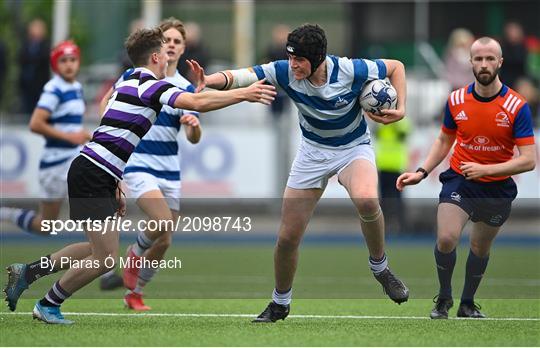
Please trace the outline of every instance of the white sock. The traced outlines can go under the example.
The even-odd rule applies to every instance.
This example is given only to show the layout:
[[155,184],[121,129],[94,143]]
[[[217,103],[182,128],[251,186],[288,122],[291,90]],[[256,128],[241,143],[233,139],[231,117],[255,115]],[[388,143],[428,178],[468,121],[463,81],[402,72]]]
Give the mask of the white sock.
[[385,270],[388,266],[388,262],[387,259],[386,254],[384,254],[382,259],[378,261],[373,260],[370,255],[369,260],[369,264],[370,268],[374,274],[378,274]]
[[132,249],[135,254],[135,255],[140,256],[149,248],[150,248],[153,243],[153,241],[147,237],[145,233],[142,231],[140,231],[137,237],[137,240]]
[[292,288],[288,290],[288,291],[284,293],[280,293],[274,288],[272,295],[272,299],[276,304],[283,305],[288,305],[291,303],[292,297]]
[[152,278],[158,270],[157,268],[141,268],[139,272],[139,274],[136,286],[133,291],[135,293],[141,294],[143,293],[143,289],[145,286]]
[[1,207],[0,210],[0,220],[9,221],[18,226],[25,232],[34,233],[31,229],[32,221],[36,214],[35,211],[17,208]]

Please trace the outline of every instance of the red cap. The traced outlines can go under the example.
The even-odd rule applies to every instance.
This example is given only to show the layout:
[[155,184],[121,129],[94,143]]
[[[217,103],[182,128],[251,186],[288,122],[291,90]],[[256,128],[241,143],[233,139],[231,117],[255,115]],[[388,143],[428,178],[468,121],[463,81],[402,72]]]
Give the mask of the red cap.
[[80,59],[80,50],[78,46],[74,42],[70,40],[66,40],[61,42],[54,47],[51,52],[50,57],[50,61],[53,72],[57,72],[58,61],[62,56],[67,55],[72,55]]

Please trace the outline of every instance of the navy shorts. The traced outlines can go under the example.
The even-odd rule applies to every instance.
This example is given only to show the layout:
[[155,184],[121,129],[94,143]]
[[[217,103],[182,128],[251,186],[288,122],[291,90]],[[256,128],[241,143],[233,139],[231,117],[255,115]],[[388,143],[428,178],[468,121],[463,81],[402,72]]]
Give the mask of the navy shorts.
[[83,156],[81,154],[73,160],[68,173],[68,189],[70,212],[70,219],[75,220],[103,220],[114,215],[119,206],[116,197],[116,191],[118,184],[116,179]]
[[517,188],[513,179],[509,178],[500,181],[484,183],[466,180],[465,177],[451,169],[440,174],[439,179],[443,186],[439,198],[439,203],[451,203],[456,205],[463,209],[470,217],[472,222],[477,222],[482,221],[488,225],[497,227],[502,225],[509,217],[511,209],[511,205],[517,194]]

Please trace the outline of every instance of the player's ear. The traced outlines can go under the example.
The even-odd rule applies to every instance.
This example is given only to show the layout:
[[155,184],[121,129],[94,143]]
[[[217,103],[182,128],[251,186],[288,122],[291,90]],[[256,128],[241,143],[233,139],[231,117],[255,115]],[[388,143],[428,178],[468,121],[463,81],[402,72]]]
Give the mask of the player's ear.
[[499,66],[497,67],[501,68],[503,64],[504,59],[502,56],[499,61]]
[[152,52],[150,58],[150,62],[153,63],[157,63],[159,59],[158,57],[158,53],[156,52]]

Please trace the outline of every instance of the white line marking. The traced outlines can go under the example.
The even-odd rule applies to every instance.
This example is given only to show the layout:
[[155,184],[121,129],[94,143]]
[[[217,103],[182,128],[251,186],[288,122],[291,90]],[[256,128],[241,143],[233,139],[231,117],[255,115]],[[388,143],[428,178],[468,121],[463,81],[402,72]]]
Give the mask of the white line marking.
[[[64,312],[63,315],[84,316],[113,317],[118,317],[122,316],[129,317],[210,317],[243,318],[254,318],[259,314],[236,314],[200,313],[121,313],[77,312]],[[410,320],[432,320],[428,317],[408,316],[373,316],[351,315],[289,315],[288,318],[309,319],[387,319]],[[467,318],[448,318],[452,320],[464,320],[487,321],[540,321],[540,318],[485,318],[481,319]],[[9,315],[31,315],[31,312],[1,312],[0,315],[8,314]]]

